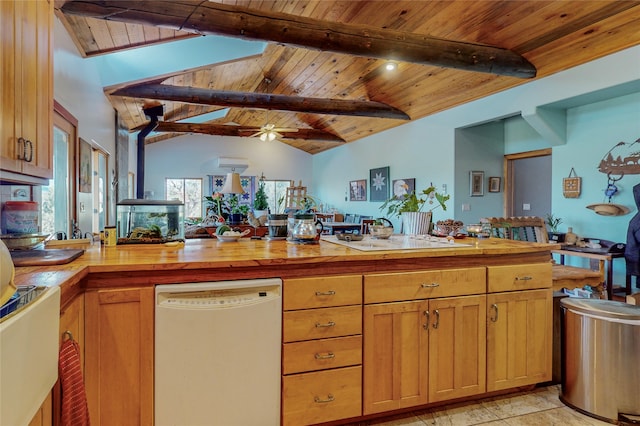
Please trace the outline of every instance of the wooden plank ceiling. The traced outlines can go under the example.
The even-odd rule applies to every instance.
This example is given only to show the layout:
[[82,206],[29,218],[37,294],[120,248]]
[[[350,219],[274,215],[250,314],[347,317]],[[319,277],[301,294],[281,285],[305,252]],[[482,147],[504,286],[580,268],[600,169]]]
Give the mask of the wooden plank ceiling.
[[[640,2],[615,0],[541,1],[452,0],[442,1],[311,1],[225,0],[220,3],[250,8],[258,11],[284,13],[326,21],[396,30],[451,40],[482,44],[508,49],[523,56],[535,66],[538,79],[640,43]],[[415,120],[500,91],[531,81],[527,79],[402,62],[394,72],[385,72],[383,60],[270,43],[262,55],[222,64],[215,64],[166,76],[161,80],[163,84],[207,89],[278,94],[293,96],[380,102],[401,110]],[[347,143],[407,123],[407,120],[233,107],[225,116],[210,122],[219,125],[230,123],[258,128],[268,122],[284,127],[321,130],[342,138]],[[65,0],[56,1],[57,13],[84,56],[88,57],[194,36],[185,32],[152,26],[97,19],[62,13],[60,9]],[[148,121],[141,110],[145,99],[109,95],[119,87],[105,87],[105,93],[130,130],[138,129]],[[223,108],[218,106],[162,101],[165,108],[164,121],[175,121],[193,117]],[[292,133],[279,141],[313,154],[341,145],[343,142],[296,139]],[[146,140],[150,143],[173,137],[176,133],[167,133]]]

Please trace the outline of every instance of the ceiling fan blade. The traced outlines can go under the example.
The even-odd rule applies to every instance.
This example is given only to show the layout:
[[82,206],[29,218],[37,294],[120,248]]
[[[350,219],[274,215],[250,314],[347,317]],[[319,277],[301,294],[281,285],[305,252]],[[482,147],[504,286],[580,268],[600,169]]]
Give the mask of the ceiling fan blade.
[[251,135],[248,137],[257,137],[264,133],[261,129],[259,132],[258,130],[258,132]]
[[297,128],[292,128],[280,127],[282,128],[277,127],[271,130],[278,132],[297,132],[300,130]]

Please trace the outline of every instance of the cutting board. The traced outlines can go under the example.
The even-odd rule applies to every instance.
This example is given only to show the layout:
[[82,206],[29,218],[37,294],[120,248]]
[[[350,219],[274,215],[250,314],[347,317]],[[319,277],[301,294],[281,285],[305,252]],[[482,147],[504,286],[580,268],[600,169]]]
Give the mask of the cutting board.
[[45,249],[43,250],[19,250],[11,251],[11,256],[14,266],[36,266],[59,265],[68,263],[79,257],[84,253],[84,249]]

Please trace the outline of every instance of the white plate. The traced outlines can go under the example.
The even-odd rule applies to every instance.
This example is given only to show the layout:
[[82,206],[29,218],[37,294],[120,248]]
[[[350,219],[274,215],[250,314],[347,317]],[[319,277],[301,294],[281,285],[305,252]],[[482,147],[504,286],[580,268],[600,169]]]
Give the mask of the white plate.
[[242,235],[216,235],[219,241],[227,242],[231,242],[236,241],[242,237]]

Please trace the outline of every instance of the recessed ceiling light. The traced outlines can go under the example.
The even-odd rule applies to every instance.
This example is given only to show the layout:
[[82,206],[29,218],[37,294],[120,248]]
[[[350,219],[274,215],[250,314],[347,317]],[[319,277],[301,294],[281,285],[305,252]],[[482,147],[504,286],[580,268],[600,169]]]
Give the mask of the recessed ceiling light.
[[393,61],[388,61],[385,65],[385,69],[388,71],[393,71],[397,69],[397,63]]

